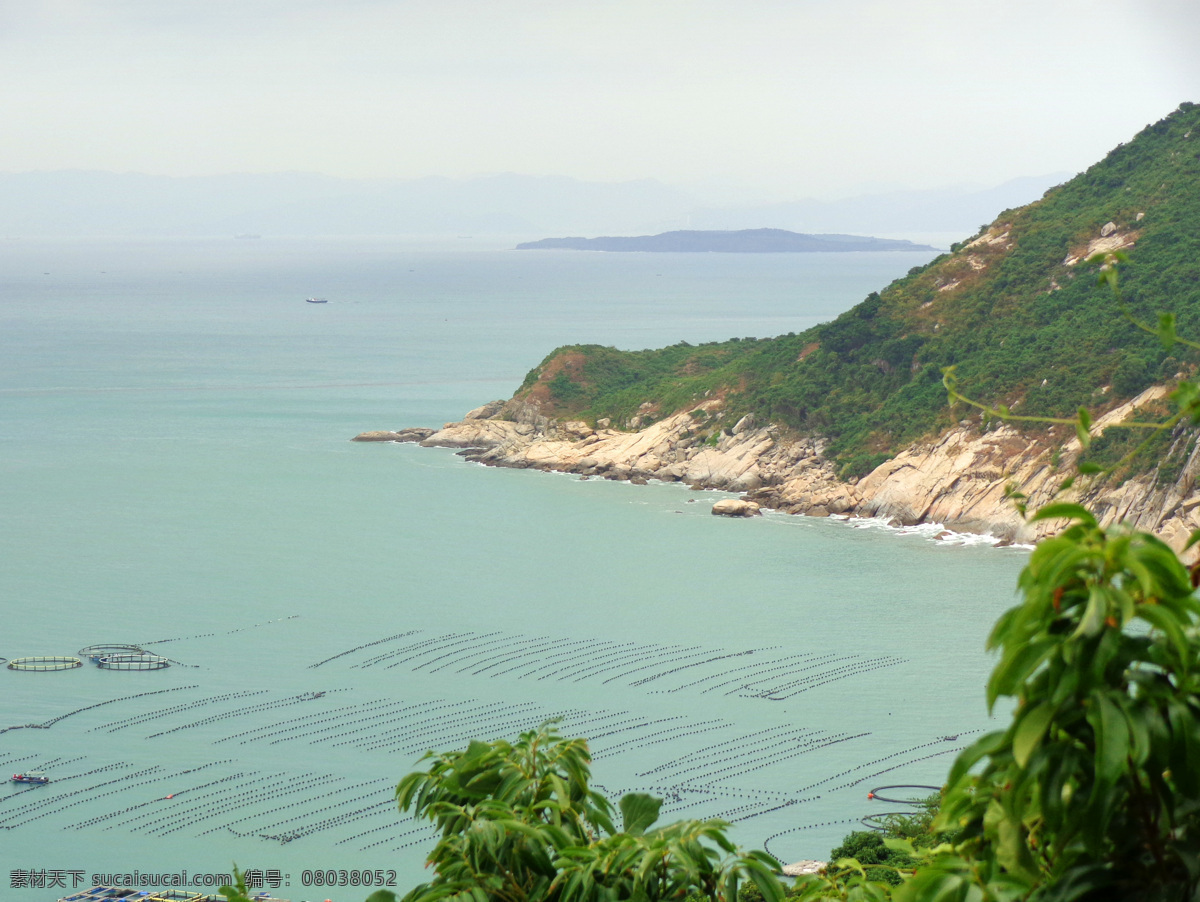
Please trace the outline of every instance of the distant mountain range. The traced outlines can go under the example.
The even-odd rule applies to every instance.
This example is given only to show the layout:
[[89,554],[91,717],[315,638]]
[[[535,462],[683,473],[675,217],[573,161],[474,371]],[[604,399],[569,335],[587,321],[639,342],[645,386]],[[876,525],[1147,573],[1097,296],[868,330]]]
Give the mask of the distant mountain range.
[[551,238],[518,244],[517,250],[546,249],[562,249],[617,252],[710,252],[765,253],[882,251],[936,251],[932,246],[916,244],[910,241],[837,234],[803,234],[779,229],[764,228],[732,231],[708,231],[678,230],[648,236],[583,238],[579,237]]
[[548,235],[647,234],[680,229],[725,230],[772,228],[804,232],[918,236],[931,233],[965,237],[1000,209],[1025,204],[1066,178],[1061,174],[1016,180],[988,190],[948,189],[877,194],[836,201],[801,200],[759,206],[714,207],[688,192],[651,180],[610,183],[587,182],[564,177],[503,174],[460,180],[437,177],[409,180],[351,180],[304,173],[246,174],[184,178],[91,171],[0,173],[0,238],[27,237],[222,236],[254,234],[271,237],[376,236],[493,236],[510,240]]

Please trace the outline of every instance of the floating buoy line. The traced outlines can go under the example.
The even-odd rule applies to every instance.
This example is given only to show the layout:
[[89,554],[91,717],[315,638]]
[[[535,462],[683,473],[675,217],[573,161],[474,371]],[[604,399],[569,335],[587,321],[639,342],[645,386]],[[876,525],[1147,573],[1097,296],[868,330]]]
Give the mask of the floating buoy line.
[[[275,760],[274,746],[308,746],[313,752],[383,754],[381,771],[429,749],[456,749],[473,740],[510,739],[539,723],[560,717],[562,734],[588,737],[595,760],[640,758],[628,771],[629,791],[648,791],[665,799],[664,810],[684,816],[789,827],[769,840],[842,822],[804,823],[806,812],[822,813],[830,794],[926,759],[956,751],[946,736],[866,759],[875,740],[868,732],[812,729],[789,717],[745,731],[710,708],[701,716],[651,709],[603,710],[588,702],[557,709],[505,693],[502,700],[413,697],[381,690],[379,698],[354,694],[363,688],[311,685],[274,689],[204,690],[196,685],[159,690],[185,694],[115,710],[108,716],[80,718],[86,731],[120,733],[120,741],[155,746],[179,738],[216,755],[242,745],[255,760]],[[145,836],[226,834],[284,844],[318,835],[329,844],[381,852],[426,845],[437,836],[435,827],[397,820],[393,781],[353,767],[334,773],[262,772],[233,757],[180,771],[101,759],[79,764],[43,760],[44,753],[19,759],[30,767],[55,768],[51,787],[0,799],[0,831],[54,818],[65,829],[123,832]],[[800,694],[905,662],[902,657],[818,647],[808,652],[785,646],[722,647],[483,631],[440,633],[412,629],[372,639],[370,633],[293,663],[298,672],[349,676],[357,672],[459,676],[454,679],[531,683],[546,681],[647,694],[754,700],[750,704],[812,698]],[[162,644],[221,636],[213,632],[145,642],[89,645],[70,656],[17,659],[18,669],[78,669],[90,661],[98,670],[147,671],[187,665],[149,650]],[[41,723],[5,727],[47,729],[66,716],[159,693],[146,692],[81,707]],[[800,756],[807,762],[800,780],[782,777]],[[228,630],[227,636],[294,618],[288,617]],[[905,806],[916,802],[878,797]]]

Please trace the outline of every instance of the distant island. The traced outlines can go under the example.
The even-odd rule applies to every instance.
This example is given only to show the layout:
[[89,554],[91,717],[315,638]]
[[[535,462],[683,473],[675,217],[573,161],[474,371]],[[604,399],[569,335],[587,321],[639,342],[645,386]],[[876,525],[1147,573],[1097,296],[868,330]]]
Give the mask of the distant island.
[[550,238],[518,244],[517,250],[544,249],[562,249],[619,252],[691,252],[770,253],[888,251],[936,251],[933,247],[908,241],[839,234],[803,234],[780,229],[763,228],[732,231],[705,231],[683,230],[666,232],[651,236],[586,238],[580,237]]

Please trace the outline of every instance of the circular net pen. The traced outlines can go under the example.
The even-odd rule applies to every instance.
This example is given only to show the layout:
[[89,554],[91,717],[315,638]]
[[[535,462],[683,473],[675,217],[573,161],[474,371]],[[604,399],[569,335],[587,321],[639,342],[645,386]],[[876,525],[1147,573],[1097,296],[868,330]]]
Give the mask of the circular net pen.
[[[930,794],[939,792],[941,788],[936,786],[917,784],[894,784],[875,788],[868,793],[868,799],[890,803],[911,806],[909,810],[899,811],[891,811],[869,814],[860,819],[860,823],[872,831],[883,832],[888,829],[889,818],[910,818],[917,814],[913,809],[919,809],[925,805],[925,798]],[[926,796],[919,798],[901,798],[885,796],[880,792],[906,789],[926,791]]]
[[70,656],[30,656],[11,659],[7,664],[7,669],[20,671],[43,672],[68,670],[82,667],[82,662],[78,657]]
[[102,658],[113,655],[126,654],[140,655],[146,653],[144,649],[138,646],[130,644],[98,644],[88,646],[79,650],[77,654],[80,658],[89,659],[94,663],[99,664]]
[[164,657],[144,652],[142,653],[131,653],[113,654],[102,657],[97,661],[99,668],[110,670],[133,671],[161,670],[170,666],[170,660]]

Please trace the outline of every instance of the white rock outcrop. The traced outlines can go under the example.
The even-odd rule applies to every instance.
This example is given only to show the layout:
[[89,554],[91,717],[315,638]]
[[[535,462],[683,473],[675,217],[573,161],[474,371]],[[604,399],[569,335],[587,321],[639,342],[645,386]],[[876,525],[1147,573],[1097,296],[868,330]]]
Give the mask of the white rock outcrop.
[[786,876],[793,877],[812,875],[822,873],[828,866],[828,862],[813,860],[803,860],[792,864],[784,865],[781,869],[782,874]]
[[[749,505],[814,516],[847,515],[882,517],[904,524],[940,523],[953,530],[989,534],[1008,541],[1027,542],[1053,530],[1058,524],[1026,524],[1008,497],[1012,488],[1024,494],[1031,510],[1056,498],[1080,501],[1090,506],[1106,524],[1122,520],[1156,534],[1179,550],[1200,525],[1199,450],[1195,449],[1179,473],[1166,480],[1154,472],[1117,485],[1080,479],[1066,496],[1055,494],[1081,451],[1077,437],[1064,442],[1025,434],[1007,423],[982,432],[976,425],[961,425],[930,441],[914,444],[857,481],[843,482],[823,453],[825,444],[818,437],[789,435],[775,425],[758,426],[751,417],[743,417],[727,429],[713,431],[723,416],[721,401],[714,399],[634,431],[622,431],[597,423],[595,429],[582,421],[554,422],[541,415],[536,405],[516,401],[488,404],[460,423],[450,423],[422,440],[424,446],[459,448],[465,457],[490,465],[546,469],[641,482],[652,478],[744,493],[736,514],[730,504],[713,513],[745,516]],[[1158,385],[1097,419],[1092,433],[1129,416],[1137,408],[1162,397],[1168,389]],[[1190,441],[1191,434],[1180,434],[1178,442]]]
[[761,514],[760,505],[754,502],[735,498],[728,498],[717,501],[713,506],[711,511],[713,515],[733,517],[749,517]]

